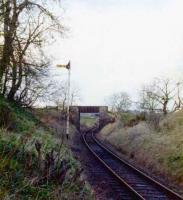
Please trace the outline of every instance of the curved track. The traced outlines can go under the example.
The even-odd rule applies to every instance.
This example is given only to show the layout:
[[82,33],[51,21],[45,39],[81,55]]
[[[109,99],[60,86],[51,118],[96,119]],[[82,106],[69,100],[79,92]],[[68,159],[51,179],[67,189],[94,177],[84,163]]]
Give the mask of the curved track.
[[[90,151],[93,155],[98,161],[98,165],[102,165],[111,173],[113,177],[111,181],[114,187],[118,187],[118,193],[115,199],[133,200],[137,199],[150,200],[183,200],[183,197],[182,197],[166,187],[145,174],[126,162],[120,158],[109,149],[97,140],[92,130],[83,133],[83,139],[85,144]],[[97,163],[95,163],[95,171],[98,168]]]

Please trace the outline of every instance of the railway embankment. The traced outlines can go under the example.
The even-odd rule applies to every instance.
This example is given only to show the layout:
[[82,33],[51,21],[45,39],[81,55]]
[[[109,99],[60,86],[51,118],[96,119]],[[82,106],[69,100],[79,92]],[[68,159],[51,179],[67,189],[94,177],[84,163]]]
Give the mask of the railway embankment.
[[134,164],[147,173],[156,178],[180,193],[182,193],[183,189],[183,111],[179,111],[175,113],[169,114],[165,117],[161,117],[158,121],[157,119],[155,125],[149,121],[140,121],[129,126],[124,124],[131,124],[129,123],[124,123],[120,120],[123,118],[118,119],[115,123],[108,125],[102,129],[98,136],[102,140],[110,145],[123,157],[129,161]]
[[63,141],[62,135],[63,127],[58,118],[58,112],[41,110],[34,112],[32,110],[23,108],[15,102],[10,102],[0,96],[0,200],[11,199],[15,200],[26,199],[34,200],[37,199],[41,200],[48,199],[58,200],[59,199],[93,199],[90,188],[82,178],[81,176],[82,169],[80,164],[74,158],[68,146]]

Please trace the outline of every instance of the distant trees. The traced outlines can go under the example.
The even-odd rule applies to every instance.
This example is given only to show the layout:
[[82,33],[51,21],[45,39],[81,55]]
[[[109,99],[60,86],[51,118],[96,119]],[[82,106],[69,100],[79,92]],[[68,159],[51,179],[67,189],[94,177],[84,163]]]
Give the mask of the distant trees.
[[141,109],[152,112],[159,111],[163,113],[165,115],[170,111],[174,111],[181,108],[183,104],[182,103],[181,93],[180,88],[181,90],[182,83],[173,81],[171,79],[165,78],[156,78],[148,85],[143,86],[141,93],[140,105]]
[[10,100],[16,101],[24,105],[30,105],[43,89],[41,81],[41,77],[46,73],[46,68],[49,64],[49,60],[45,56],[43,49],[45,43],[48,44],[54,40],[54,33],[62,33],[63,28],[58,19],[50,10],[51,2],[53,3],[57,1],[29,0],[0,0],[0,31],[3,43],[1,47],[0,66],[0,93],[6,97]]
[[125,92],[118,92],[120,93],[115,93],[110,96],[106,99],[106,102],[112,112],[116,112],[118,113],[126,111],[130,108],[131,104],[131,100],[129,95]]
[[149,110],[147,111],[153,112],[158,109],[158,105],[159,105],[155,97],[153,96],[152,91],[154,91],[154,85],[147,85],[143,86],[143,87],[140,93],[140,108],[144,110]]
[[135,101],[132,102],[132,101],[129,95],[125,92],[114,93],[107,98],[105,99],[106,103],[111,111],[114,112],[118,113],[128,111],[131,107],[132,103],[135,103],[137,107],[136,106],[137,111],[142,111],[146,113],[149,113],[154,114],[159,113],[159,117],[161,114],[166,115],[170,112],[175,112],[175,111],[183,109],[183,81],[178,80],[165,77],[161,78],[155,78],[150,82],[147,84],[143,85],[139,93],[139,100]]
[[[51,102],[55,104],[59,109],[63,111],[63,113],[66,112],[67,102],[67,84],[68,83],[64,82],[60,85],[59,85],[54,82],[52,82],[49,87],[47,92],[43,97],[47,102]],[[80,100],[80,93],[79,89],[75,86],[76,87],[72,87],[70,93],[70,105],[77,104]]]

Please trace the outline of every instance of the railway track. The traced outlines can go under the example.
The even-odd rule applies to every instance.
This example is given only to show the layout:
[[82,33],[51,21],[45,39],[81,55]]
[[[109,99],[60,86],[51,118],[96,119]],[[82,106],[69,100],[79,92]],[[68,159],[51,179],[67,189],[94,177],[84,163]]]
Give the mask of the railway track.
[[120,158],[113,152],[101,143],[96,138],[93,129],[84,133],[83,134],[83,139],[85,144],[90,151],[97,160],[94,164],[94,170],[98,170],[100,164],[100,173],[102,173],[101,168],[101,164],[112,176],[109,182],[115,188],[116,196],[115,200],[121,199],[128,200],[134,200],[138,199],[145,200],[183,200],[183,197],[177,194],[173,191],[168,188],[137,169],[136,168]]

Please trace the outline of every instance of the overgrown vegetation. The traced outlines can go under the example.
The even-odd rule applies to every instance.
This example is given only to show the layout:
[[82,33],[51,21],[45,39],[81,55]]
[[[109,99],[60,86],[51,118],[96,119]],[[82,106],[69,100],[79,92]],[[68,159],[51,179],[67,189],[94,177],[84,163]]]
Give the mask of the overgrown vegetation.
[[[17,200],[32,199],[93,199],[89,188],[81,178],[82,169],[77,162],[73,158],[71,153],[67,147],[62,143],[60,138],[54,136],[53,132],[48,129],[45,129],[34,116],[31,112],[25,110],[14,103],[10,103],[1,97],[0,100],[0,117],[1,121],[0,138],[0,199],[13,199]],[[5,115],[2,113],[8,113]]]
[[183,111],[179,111],[177,112],[168,114],[166,117],[161,117],[158,123],[158,128],[153,125],[150,121],[140,121],[137,125],[126,127],[118,120],[114,123],[110,124],[103,128],[100,135],[102,138],[110,143],[118,150],[129,159],[131,159],[137,163],[145,169],[158,176],[160,175],[170,182],[183,188],[183,144],[182,146],[183,138]]

